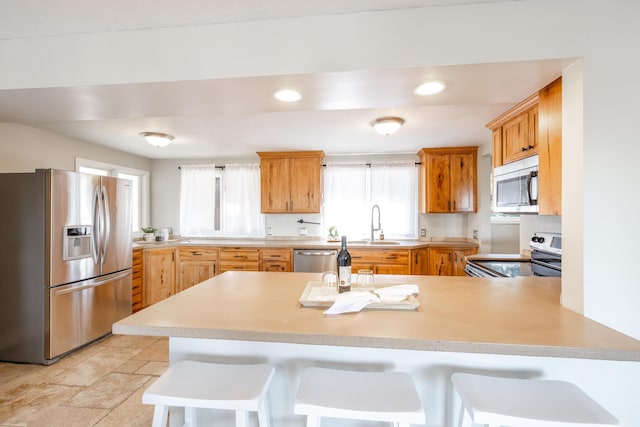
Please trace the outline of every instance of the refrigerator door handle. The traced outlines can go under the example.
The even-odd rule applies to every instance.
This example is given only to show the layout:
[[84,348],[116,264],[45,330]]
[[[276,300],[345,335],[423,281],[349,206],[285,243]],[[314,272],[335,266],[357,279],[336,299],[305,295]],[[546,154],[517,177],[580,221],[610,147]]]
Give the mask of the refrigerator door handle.
[[101,188],[103,211],[102,210],[103,218],[103,223],[104,225],[102,231],[103,235],[102,236],[101,264],[104,263],[104,258],[105,258],[109,242],[110,233],[111,225],[110,210],[108,194],[106,187],[102,184]]
[[92,253],[95,265],[101,260],[100,251],[102,245],[100,232],[101,226],[101,204],[100,199],[99,190],[100,189],[96,188],[94,193],[93,202],[93,219],[92,232],[93,236],[92,241]]
[[85,289],[94,288],[101,286],[105,284],[125,277],[132,273],[128,270],[121,272],[102,277],[99,279],[92,280],[88,283],[84,285],[78,286],[70,285],[66,285],[59,287],[63,289],[52,288],[54,291],[54,295],[63,295],[69,293],[77,292]]

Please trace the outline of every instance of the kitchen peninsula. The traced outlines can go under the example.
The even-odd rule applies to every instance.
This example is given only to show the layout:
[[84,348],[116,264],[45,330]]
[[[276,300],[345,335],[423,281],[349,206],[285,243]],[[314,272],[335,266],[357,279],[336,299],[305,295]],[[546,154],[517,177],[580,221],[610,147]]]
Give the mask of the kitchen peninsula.
[[303,307],[298,301],[308,282],[321,279],[318,273],[226,272],[156,304],[114,324],[114,334],[170,336],[170,362],[188,359],[234,362],[266,361],[278,366],[270,400],[273,424],[280,426],[303,426],[303,418],[292,415],[293,398],[301,369],[307,366],[328,366],[348,369],[403,370],[413,374],[425,404],[428,425],[453,426],[456,404],[449,383],[450,374],[460,371],[489,373],[529,378],[540,377],[573,381],[600,402],[626,425],[640,425],[632,394],[640,377],[640,342],[561,307],[559,303],[559,278],[514,278],[506,279],[416,276],[376,276],[376,283],[416,283],[419,287],[419,308],[414,311],[369,310],[354,314],[326,317],[321,308]]

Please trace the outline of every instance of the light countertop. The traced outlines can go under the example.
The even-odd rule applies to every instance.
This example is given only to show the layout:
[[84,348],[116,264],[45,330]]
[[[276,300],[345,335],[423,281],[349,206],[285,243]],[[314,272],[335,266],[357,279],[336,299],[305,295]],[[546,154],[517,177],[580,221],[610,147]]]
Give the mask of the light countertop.
[[559,301],[560,280],[556,278],[527,277],[494,279],[490,278],[376,275],[376,283],[414,283],[419,285],[419,308],[414,311],[368,310],[359,313],[325,317],[322,308],[301,307],[299,298],[308,282],[320,280],[320,273],[279,273],[230,271],[206,281],[132,315],[114,324],[113,333],[122,334],[236,340],[437,351],[640,361],[640,342],[560,306]]
[[[146,248],[188,246],[242,247],[273,248],[319,249],[340,249],[340,241],[335,242],[319,239],[314,240],[308,239],[282,239],[278,238],[270,239],[186,239],[172,239],[161,242],[154,242],[134,241],[133,248]],[[425,247],[439,246],[469,248],[479,247],[477,240],[462,238],[441,238],[443,239],[385,240],[377,240],[372,244],[364,240],[348,241],[348,248],[369,249],[415,249]]]

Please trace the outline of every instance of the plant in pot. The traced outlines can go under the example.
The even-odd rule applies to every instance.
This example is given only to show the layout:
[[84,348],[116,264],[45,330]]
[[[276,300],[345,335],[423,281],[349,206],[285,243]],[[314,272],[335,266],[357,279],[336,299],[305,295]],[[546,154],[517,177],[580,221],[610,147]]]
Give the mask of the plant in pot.
[[144,232],[143,238],[145,242],[151,242],[155,241],[155,235],[156,229],[152,227],[145,227],[140,229]]

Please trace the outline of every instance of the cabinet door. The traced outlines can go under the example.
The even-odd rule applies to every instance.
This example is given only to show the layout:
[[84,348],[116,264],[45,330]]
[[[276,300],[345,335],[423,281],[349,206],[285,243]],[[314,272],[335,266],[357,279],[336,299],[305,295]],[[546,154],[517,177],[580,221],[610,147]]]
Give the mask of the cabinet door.
[[538,202],[540,215],[562,215],[562,209],[562,82],[560,78],[541,90],[539,94],[539,141],[540,145],[539,156],[539,165],[538,186],[539,198]]
[[477,170],[475,153],[465,153],[463,154],[452,154],[450,163],[451,175],[451,212],[476,212],[476,203],[475,190],[477,179],[475,175]]
[[502,137],[503,135],[503,142],[502,155],[505,164],[528,156],[530,154],[527,151],[529,136],[529,123],[527,111],[525,112],[504,123]]
[[465,257],[477,253],[477,249],[457,249],[453,251],[453,262],[454,260],[453,269],[453,275],[458,276],[466,276],[464,269],[466,264]]
[[175,249],[147,249],[144,255],[144,305],[148,306],[160,301],[174,294],[176,289],[175,282],[176,275],[175,256]]
[[266,213],[289,213],[290,193],[290,187],[289,183],[290,177],[289,160],[285,158],[267,158],[261,160],[261,212]]
[[411,274],[416,275],[426,275],[428,271],[428,252],[427,248],[412,249],[412,261]]
[[492,164],[493,168],[495,168],[503,165],[502,142],[502,128],[501,126],[495,129],[492,129]]
[[451,275],[451,268],[452,256],[450,248],[444,248],[432,247],[428,249],[428,274],[431,275],[443,276],[447,276]]
[[447,154],[431,154],[427,156],[427,182],[426,195],[427,212],[432,213],[446,213],[450,212],[450,191],[451,187],[450,174],[450,156]]
[[143,258],[142,249],[134,249],[132,253],[132,314],[143,308]]
[[215,261],[197,261],[189,260],[180,262],[180,276],[179,285],[177,291],[179,292],[204,281],[216,275],[217,266]]
[[262,271],[271,272],[287,272],[291,271],[289,262],[283,261],[267,261],[262,263]]
[[290,178],[290,191],[291,199],[288,207],[290,212],[303,213],[316,213],[320,212],[321,196],[321,172],[322,162],[321,158],[293,158],[289,160]]
[[403,275],[407,275],[411,274],[409,267],[405,264],[406,265],[400,264],[378,264],[373,268],[374,274],[390,274]]

